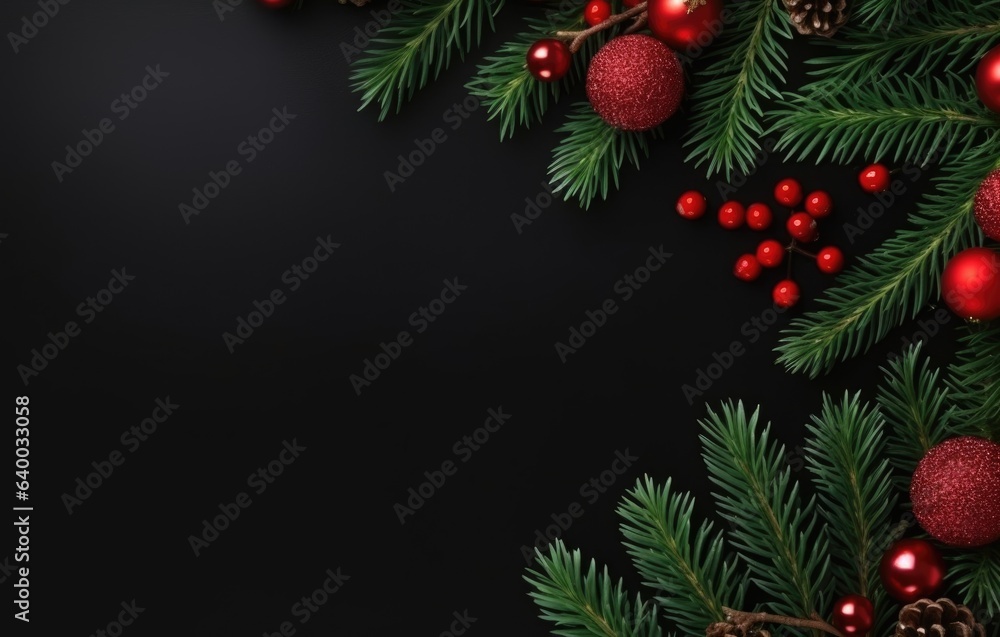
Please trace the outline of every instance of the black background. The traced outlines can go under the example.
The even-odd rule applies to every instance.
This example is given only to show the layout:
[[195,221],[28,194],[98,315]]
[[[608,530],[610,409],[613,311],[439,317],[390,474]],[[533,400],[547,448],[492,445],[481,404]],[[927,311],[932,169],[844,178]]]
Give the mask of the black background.
[[[4,338],[9,353],[4,401],[30,396],[32,469],[31,629],[92,635],[114,620],[124,600],[146,608],[125,635],[262,635],[291,620],[300,635],[442,634],[456,611],[478,618],[468,634],[549,634],[527,594],[521,548],[576,501],[585,511],[561,536],[640,590],[620,542],[614,506],[643,473],[698,495],[698,516],[713,514],[697,437],[705,406],[730,398],[757,405],[789,448],[801,443],[809,414],[818,412],[821,393],[863,389],[870,399],[880,364],[919,328],[905,324],[864,357],[814,381],[774,365],[778,329],[793,315],[818,307],[815,299],[831,281],[803,258],[794,265],[805,299],[752,344],[740,327],[769,310],[775,271],[748,285],[731,276],[732,263],[763,237],[748,230],[725,232],[713,221],[720,181],[683,162],[684,112],[672,118],[641,170],[623,169],[622,190],[582,211],[575,203],[555,202],[519,234],[510,218],[541,192],[562,117],[579,92],[555,106],[542,123],[503,142],[482,107],[452,131],[444,112],[464,99],[477,62],[518,30],[520,17],[540,8],[509,1],[480,50],[458,61],[396,114],[379,123],[374,107],[359,112],[341,45],[372,19],[370,11],[326,0],[308,0],[300,10],[271,11],[246,0],[220,22],[209,0],[71,1],[19,51],[0,52],[5,91],[0,258],[4,288]],[[771,154],[733,198],[770,203],[774,182],[789,175],[832,194],[838,211],[821,226],[822,239],[855,259],[899,228],[934,171],[925,174],[853,244],[843,229],[873,200],[856,186],[857,166],[793,164]],[[341,247],[232,354],[221,338],[281,281],[282,272],[311,254],[317,237],[328,236]],[[661,246],[673,256],[563,365],[553,347],[614,292],[614,283],[643,264],[649,248]],[[246,487],[247,476],[278,457],[284,440],[307,449],[196,558],[187,539]],[[402,525],[393,509],[434,470],[499,406],[512,418]],[[180,407],[69,516],[61,498],[122,444],[120,437],[167,397]],[[104,117],[113,118],[115,130],[60,184],[50,166]],[[390,193],[383,174],[438,126],[449,136],[412,176]],[[177,208],[232,158],[244,171],[187,225]],[[414,342],[358,397],[348,379],[403,329]],[[70,320],[82,331],[26,388],[16,370]],[[680,390],[736,340],[748,351],[692,405]],[[306,625],[296,622],[289,609],[339,567],[350,579]],[[275,106],[297,116],[251,164],[243,163],[236,146],[267,123]],[[75,309],[122,267],[136,279],[88,325]],[[122,122],[109,105],[158,64],[170,75]],[[454,278],[469,288],[419,335],[407,319]],[[640,458],[593,504],[580,497],[579,486],[611,467],[617,449]],[[678,194],[691,187],[708,194],[711,214],[692,224],[672,212]],[[790,87],[801,83],[811,44],[797,35],[791,46]],[[2,31],[14,31],[37,4],[21,0],[2,4]],[[929,345],[947,362],[950,322]],[[4,598],[13,599],[13,578],[4,576]]]

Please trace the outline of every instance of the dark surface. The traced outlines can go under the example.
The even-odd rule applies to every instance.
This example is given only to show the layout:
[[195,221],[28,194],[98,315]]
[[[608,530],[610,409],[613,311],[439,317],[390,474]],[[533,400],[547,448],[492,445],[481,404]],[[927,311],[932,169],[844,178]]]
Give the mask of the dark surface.
[[[815,382],[775,367],[772,349],[790,315],[817,307],[814,299],[829,282],[803,259],[795,265],[806,299],[753,342],[740,327],[769,310],[773,271],[751,285],[732,278],[732,262],[763,238],[748,231],[725,232],[710,217],[720,202],[716,182],[682,161],[683,113],[674,118],[641,171],[623,170],[623,190],[587,210],[555,202],[519,234],[510,217],[541,191],[566,100],[541,124],[502,143],[482,107],[451,131],[444,112],[463,99],[477,60],[515,32],[527,6],[510,3],[481,51],[451,68],[396,115],[379,124],[372,108],[359,113],[340,46],[371,18],[367,10],[312,0],[300,11],[273,13],[247,0],[220,22],[208,0],[81,3],[67,4],[19,53],[0,53],[5,129],[0,234],[7,372],[4,401],[26,394],[31,400],[31,631],[89,635],[113,622],[125,601],[145,608],[125,635],[262,635],[290,620],[300,635],[437,635],[449,632],[454,611],[477,618],[469,635],[549,634],[528,597],[521,548],[576,501],[585,511],[562,536],[640,589],[620,542],[614,509],[625,489],[644,473],[699,495],[698,516],[713,513],[697,438],[704,402],[736,397],[761,408],[784,443],[798,445],[824,391],[871,390],[879,367],[919,326],[900,327],[864,360],[851,361]],[[892,233],[930,182],[927,175],[852,245],[843,230],[871,200],[854,182],[858,166],[794,165],[772,155],[734,196],[745,202],[768,201],[775,181],[788,175],[833,194],[839,211],[824,224],[824,238],[855,258]],[[614,283],[643,264],[651,246],[673,255],[564,365],[553,347],[614,292]],[[438,126],[449,136],[414,175],[389,193],[383,174]],[[348,379],[403,329],[414,342],[358,397]],[[115,130],[60,184],[50,165],[106,116]],[[188,225],[177,207],[234,158],[244,170]],[[196,558],[188,539],[242,491],[250,492],[252,504]],[[221,337],[277,287],[288,299],[231,354]],[[82,331],[26,388],[16,370],[72,320]],[[692,405],[681,390],[735,340],[748,351]],[[392,507],[450,458],[458,468],[423,506],[401,524]],[[252,163],[242,162],[236,146],[267,123],[275,106],[297,116]],[[338,568],[351,579],[304,625],[291,607]],[[123,121],[109,104],[158,64],[170,75]],[[136,278],[90,324],[75,310],[120,268]],[[70,516],[62,498],[115,450],[125,460]],[[341,246],[293,293],[280,277],[327,236]],[[468,288],[421,334],[407,319],[454,278]],[[260,495],[246,477],[278,456],[286,439],[307,449]],[[589,502],[578,490],[626,449],[638,458],[606,493]],[[120,438],[167,397],[180,407],[134,452]],[[511,419],[465,462],[452,447],[500,407]],[[685,222],[672,212],[673,202],[688,187],[709,193],[710,214],[698,223]],[[0,9],[5,32],[37,5],[19,0]],[[811,49],[798,39],[792,50],[794,86]],[[945,354],[952,339],[938,336],[930,347]],[[3,571],[5,596],[15,580]]]

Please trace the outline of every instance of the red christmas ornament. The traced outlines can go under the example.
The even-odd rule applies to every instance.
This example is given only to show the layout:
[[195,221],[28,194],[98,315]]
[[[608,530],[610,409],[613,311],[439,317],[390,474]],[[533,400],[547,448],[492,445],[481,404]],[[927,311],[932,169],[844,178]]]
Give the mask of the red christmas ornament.
[[941,282],[942,297],[950,309],[958,315],[968,320],[989,320],[1000,317],[1000,255],[986,247],[976,247],[964,250],[953,256],[946,265],[942,273]]
[[676,210],[680,216],[689,219],[698,219],[705,213],[707,206],[707,202],[704,196],[699,191],[692,190],[685,192],[680,196],[676,205]]
[[993,240],[1000,241],[1000,170],[994,170],[981,183],[974,199],[974,210],[975,220],[986,236]]
[[568,71],[572,61],[572,56],[567,45],[561,40],[546,38],[537,41],[530,46],[526,57],[527,67],[531,75],[540,81],[549,82],[560,80]]
[[879,569],[881,581],[888,594],[900,602],[911,603],[922,598],[934,598],[942,586],[946,572],[946,564],[941,554],[934,545],[923,539],[910,538],[897,541],[883,555]]
[[684,95],[684,76],[680,61],[672,50],[655,38],[640,33],[615,37],[602,47],[591,60],[586,79],[586,92],[595,111],[611,126],[622,130],[639,131],[654,128],[676,112]]
[[948,545],[967,547],[983,546],[1000,538],[1000,444],[974,436],[964,436],[946,440],[929,450],[919,463],[911,481],[910,492],[914,515],[919,523],[931,536]]
[[988,109],[1000,113],[1000,45],[997,45],[987,52],[980,61],[977,67],[975,80],[978,97]]
[[722,0],[711,0],[689,12],[689,4],[684,0],[647,0],[648,25],[653,35],[675,50],[690,52],[696,47],[702,48],[708,46],[721,31],[722,25]]
[[584,16],[587,23],[591,26],[595,26],[610,17],[612,11],[611,6],[607,0],[590,0],[587,4],[584,10]]
[[833,625],[846,635],[853,636],[865,635],[874,626],[874,607],[871,601],[865,597],[854,594],[850,594],[841,598],[835,603],[832,618]]

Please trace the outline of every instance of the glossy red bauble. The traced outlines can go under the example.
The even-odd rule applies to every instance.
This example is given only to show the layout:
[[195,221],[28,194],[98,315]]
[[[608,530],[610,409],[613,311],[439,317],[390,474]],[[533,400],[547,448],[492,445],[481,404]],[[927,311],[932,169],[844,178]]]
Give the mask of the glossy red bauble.
[[690,54],[697,48],[703,48],[711,44],[713,40],[722,31],[722,0],[707,0],[706,4],[699,6],[689,13],[689,4],[684,0],[648,0],[647,8],[649,28],[653,35],[664,42],[673,49]]
[[881,581],[888,594],[895,599],[904,603],[911,603],[922,598],[934,598],[942,586],[946,572],[946,564],[941,554],[933,544],[926,540],[913,538],[896,541],[886,552],[881,559],[879,570]]
[[529,49],[526,57],[527,67],[531,75],[540,81],[547,82],[557,81],[566,75],[571,66],[572,56],[566,43],[560,40],[549,38],[544,38],[533,43]]
[[873,603],[862,595],[850,594],[841,598],[835,602],[831,620],[833,625],[847,636],[860,636],[866,634],[872,629],[875,620]]
[[889,189],[890,183],[890,170],[881,164],[871,164],[863,169],[859,174],[858,178],[860,186],[867,192],[872,193],[883,192]]
[[996,45],[985,54],[978,64],[976,69],[975,82],[978,97],[987,108],[1000,114],[1000,45]]
[[942,297],[950,309],[959,316],[968,320],[990,320],[1000,317],[1000,255],[990,249],[983,247],[974,247],[962,251],[953,256],[946,265],[941,275],[941,287]]
[[610,3],[606,0],[589,0],[584,10],[584,17],[586,22],[591,26],[599,24],[611,16],[612,10]]

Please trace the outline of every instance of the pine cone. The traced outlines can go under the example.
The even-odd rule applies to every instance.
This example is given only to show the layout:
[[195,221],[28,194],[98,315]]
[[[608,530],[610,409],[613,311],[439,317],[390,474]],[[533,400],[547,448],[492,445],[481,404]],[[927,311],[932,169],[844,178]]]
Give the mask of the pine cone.
[[753,631],[748,634],[739,626],[726,622],[717,622],[709,625],[706,630],[706,637],[770,637],[770,633],[766,630],[759,630]]
[[940,598],[936,602],[929,599],[922,599],[903,607],[899,614],[899,620],[895,632],[895,637],[986,637],[985,628],[977,622],[972,612],[965,605],[958,605],[946,598]]
[[789,13],[792,25],[802,35],[817,35],[830,38],[847,21],[849,12],[847,5],[847,0],[783,0],[786,9]]

